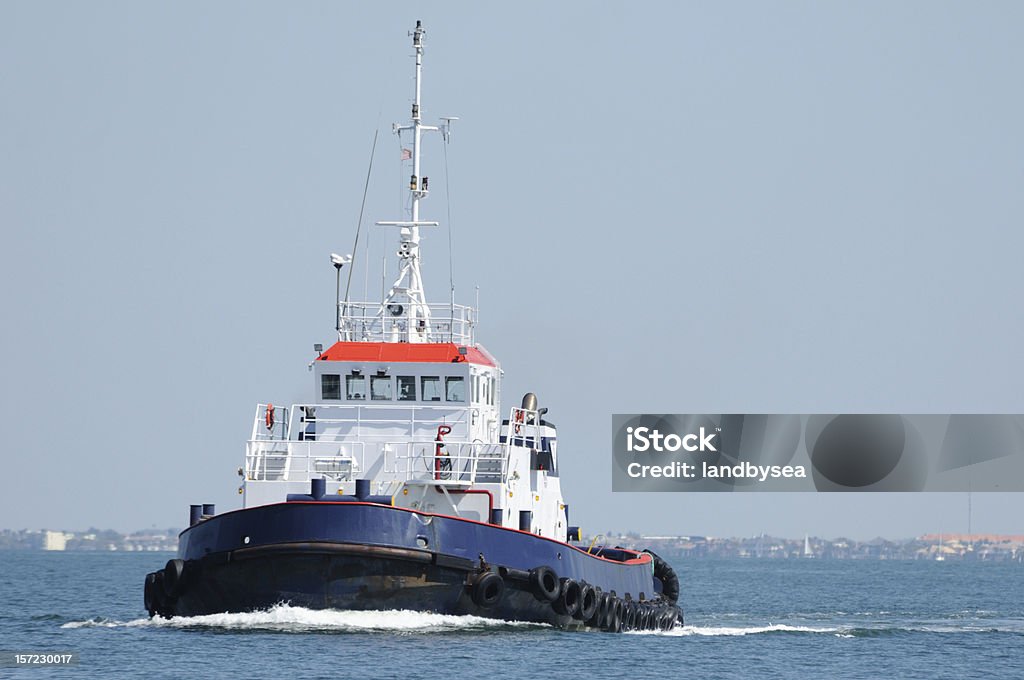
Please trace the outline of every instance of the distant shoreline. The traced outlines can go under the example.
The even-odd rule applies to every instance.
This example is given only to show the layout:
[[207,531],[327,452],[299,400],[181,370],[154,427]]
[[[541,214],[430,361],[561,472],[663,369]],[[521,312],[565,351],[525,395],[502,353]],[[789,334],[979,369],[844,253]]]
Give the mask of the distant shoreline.
[[[1024,535],[974,534],[930,534],[914,538],[892,540],[879,538],[864,542],[845,538],[825,539],[817,537],[783,538],[764,535],[741,538],[724,538],[701,536],[647,536],[637,533],[584,536],[581,546],[585,549],[599,545],[649,549],[666,558],[685,559],[725,557],[764,559],[829,559],[970,561],[1024,562]],[[179,528],[140,531],[124,534],[111,530],[92,529],[76,532],[45,530],[0,530],[0,551],[77,552],[176,552]]]

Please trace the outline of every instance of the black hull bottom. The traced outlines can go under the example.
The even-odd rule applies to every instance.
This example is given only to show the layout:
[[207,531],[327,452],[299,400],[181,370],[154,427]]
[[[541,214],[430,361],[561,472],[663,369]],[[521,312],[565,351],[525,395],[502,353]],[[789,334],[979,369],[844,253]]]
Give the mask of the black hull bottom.
[[[146,606],[152,615],[185,616],[263,610],[281,603],[313,609],[362,610],[409,610],[543,623],[566,629],[598,628],[606,630],[671,628],[683,619],[677,607],[660,599],[646,602],[623,601],[610,594],[597,593],[593,614],[584,622],[579,605],[566,614],[564,603],[537,596],[528,575],[503,573],[462,559],[447,564],[428,553],[399,548],[323,543],[290,543],[234,551],[229,555],[210,555],[199,560],[172,560],[168,567],[147,577]],[[487,585],[481,585],[482,576],[489,574]]]
[[151,614],[188,616],[267,609],[280,603],[313,609],[364,610],[409,610],[543,623],[570,629],[593,627],[607,630],[668,628],[682,618],[675,605],[679,586],[668,566],[646,553],[602,547],[587,550],[529,533],[456,517],[420,513],[377,502],[289,502],[234,511],[202,520],[180,534],[178,558],[168,562],[164,569],[146,576],[146,608]]

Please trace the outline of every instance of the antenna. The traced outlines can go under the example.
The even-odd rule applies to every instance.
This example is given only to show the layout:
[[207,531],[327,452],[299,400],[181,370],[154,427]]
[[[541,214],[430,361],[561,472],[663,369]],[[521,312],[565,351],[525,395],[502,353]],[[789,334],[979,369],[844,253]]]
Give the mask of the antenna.
[[[359,215],[353,250],[353,254],[348,256],[351,263],[353,257],[358,255],[359,240],[368,190],[379,132],[379,128],[375,131],[370,158]],[[344,304],[339,302],[340,311],[336,328],[339,335],[339,340],[351,340],[351,330],[346,327],[345,333],[342,333],[342,324],[341,319],[345,317],[348,309],[354,265],[349,268],[344,299]],[[340,295],[340,267],[335,260],[336,255],[332,254],[332,261],[339,270],[338,289]],[[368,272],[369,267],[368,256],[366,266]]]
[[426,132],[440,132],[447,142],[452,117],[446,118],[444,126],[431,126],[422,124],[422,92],[423,39],[425,32],[421,21],[417,21],[415,29],[410,33],[415,51],[415,86],[410,125],[393,125],[394,132],[400,135],[404,131],[412,131],[412,168],[409,184],[411,202],[409,219],[398,221],[378,221],[378,226],[394,226],[400,228],[400,241],[398,253],[400,269],[397,279],[383,297],[379,314],[382,324],[390,323],[392,341],[414,342],[429,342],[432,337],[431,314],[425,298],[419,263],[420,227],[438,226],[439,222],[420,220],[420,202],[429,196],[429,179],[421,174],[422,134]]

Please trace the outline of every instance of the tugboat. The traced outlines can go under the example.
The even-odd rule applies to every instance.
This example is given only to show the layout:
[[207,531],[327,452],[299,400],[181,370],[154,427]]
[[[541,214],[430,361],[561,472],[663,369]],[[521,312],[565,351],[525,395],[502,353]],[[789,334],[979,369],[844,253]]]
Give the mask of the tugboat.
[[415,60],[415,92],[410,124],[394,126],[397,134],[411,137],[411,150],[402,154],[411,163],[410,210],[406,220],[376,223],[399,229],[399,276],[380,302],[351,302],[340,294],[340,272],[352,259],[331,255],[338,274],[336,342],[313,360],[314,394],[309,403],[281,406],[258,404],[240,475],[243,509],[217,514],[213,505],[192,505],[189,527],[180,534],[177,557],[145,578],[144,603],[150,616],[187,616],[266,609],[282,602],[313,609],[412,610],[544,623],[565,629],[666,630],[682,622],[678,579],[669,565],[651,552],[581,544],[579,527],[569,526],[569,508],[561,493],[556,429],[532,392],[503,416],[500,404],[502,371],[496,359],[475,339],[477,309],[453,303],[427,304],[420,269],[420,229],[439,225],[420,218],[420,205],[428,196],[429,178],[421,176],[422,134],[439,131],[447,143],[452,118],[435,127],[422,123],[420,98],[424,29],[419,21],[411,35]]

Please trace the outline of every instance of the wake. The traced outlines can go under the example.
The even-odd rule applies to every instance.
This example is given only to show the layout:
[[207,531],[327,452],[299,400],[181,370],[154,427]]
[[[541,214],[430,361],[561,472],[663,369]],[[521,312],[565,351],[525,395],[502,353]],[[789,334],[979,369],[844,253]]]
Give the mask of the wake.
[[122,621],[98,617],[82,621],[72,621],[61,625],[65,629],[92,628],[169,628],[173,629],[212,628],[227,630],[254,630],[292,632],[326,631],[333,632],[387,631],[402,632],[422,632],[426,633],[507,629],[548,628],[543,624],[499,620],[473,616],[461,616],[403,610],[369,611],[316,610],[280,604],[266,610],[242,613],[222,613],[189,617],[155,618],[141,618],[128,621]]

